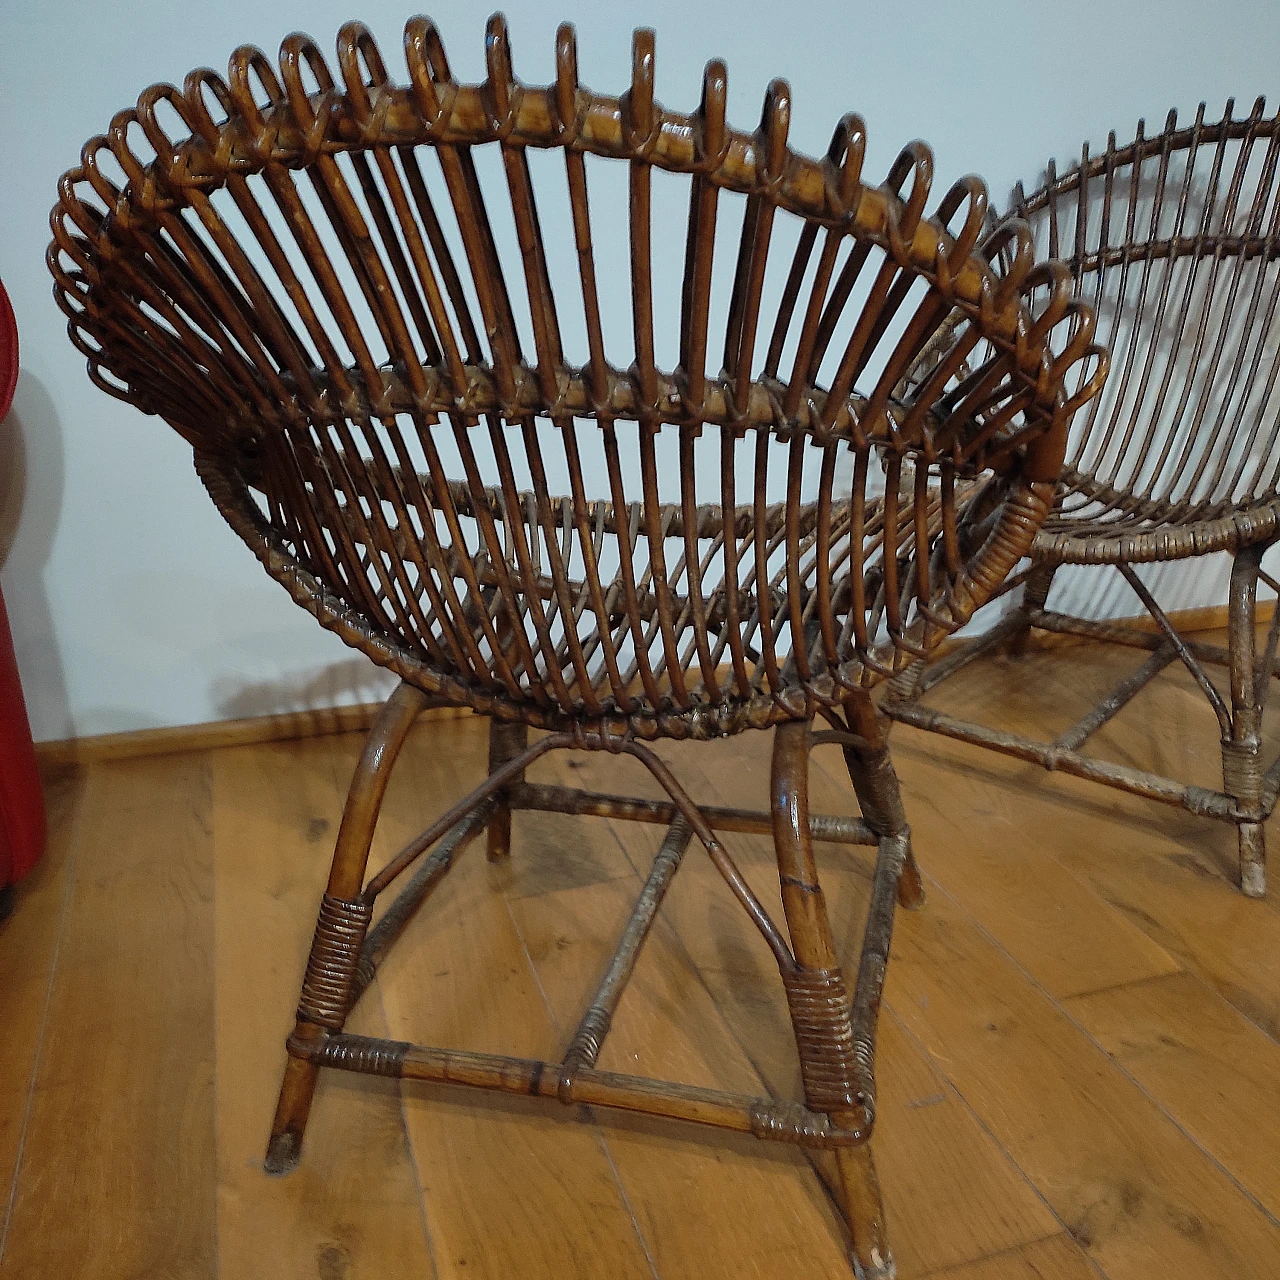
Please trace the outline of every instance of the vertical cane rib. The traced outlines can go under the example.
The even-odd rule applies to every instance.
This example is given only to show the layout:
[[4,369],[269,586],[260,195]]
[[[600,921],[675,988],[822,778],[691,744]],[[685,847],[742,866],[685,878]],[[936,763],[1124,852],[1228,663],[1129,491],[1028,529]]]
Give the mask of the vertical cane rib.
[[[398,560],[393,561],[391,577],[386,573],[378,547],[385,548],[394,540],[382,515],[379,494],[364,482],[363,468],[348,465],[357,454],[344,422],[335,418],[331,426],[339,433],[345,457],[337,459],[329,448],[331,468],[339,467],[346,477],[347,513],[353,516],[384,594],[402,620],[412,614],[414,631],[429,647],[435,642],[430,623],[417,607],[417,599]],[[390,296],[390,287],[345,182],[331,161],[319,169],[319,179],[335,207],[342,207],[353,225],[352,241],[361,244],[360,257],[373,295],[382,300],[380,329],[398,343],[401,354],[418,364],[402,320]],[[347,318],[346,330],[357,328],[332,269],[297,198],[290,178],[277,170],[273,190],[290,219],[310,266],[324,277],[332,303]],[[248,79],[251,69],[278,99],[283,92],[265,60],[254,50],[239,50],[232,60],[231,96],[244,111],[251,102]],[[360,423],[380,474],[378,489],[392,501],[401,535],[412,540],[411,526],[380,445],[368,419],[361,415]],[[354,347],[367,388],[382,386],[367,345],[356,340]],[[366,521],[353,499],[357,491],[369,506],[370,518]],[[393,418],[382,421],[392,439],[399,439]],[[427,572],[425,555],[416,557],[419,574]],[[350,391],[350,384],[344,376],[338,384]],[[328,431],[320,431],[321,439],[328,445]]]
[[[685,411],[700,422],[704,411],[704,387],[711,278],[719,188],[696,169],[690,187],[688,227],[682,295],[680,338],[680,370],[683,375],[686,402]],[[724,64],[714,60],[707,65],[704,77],[702,101],[695,123],[695,149],[703,165],[718,157],[725,143],[725,100],[727,87]]]
[[[339,32],[336,72],[305,36],[284,42],[278,74],[257,49],[237,50],[226,82],[200,71],[178,90],[155,88],[113,122],[109,144],[127,180],[117,188],[94,165],[95,143],[63,185],[51,264],[72,334],[101,386],[163,412],[200,450],[202,477],[265,563],[333,628],[382,660],[483,709],[498,706],[551,728],[580,720],[646,736],[731,732],[832,703],[836,686],[869,684],[972,612],[1011,548],[959,537],[953,482],[930,488],[940,457],[979,471],[1070,418],[1062,378],[1088,358],[1094,377],[1073,376],[1085,404],[1102,380],[1090,322],[1054,309],[1023,230],[978,247],[984,196],[966,179],[926,218],[932,159],[921,144],[905,149],[880,187],[863,183],[864,126],[846,116],[821,163],[788,149],[789,90],[771,83],[754,134],[728,128],[724,66],[709,63],[693,116],[664,111],[653,99],[653,36],[636,34],[629,91],[613,100],[581,87],[572,28],[557,31],[553,84],[528,87],[515,78],[505,21],[487,26],[483,83],[457,83],[434,26],[417,18],[405,28],[409,86],[396,86],[368,29],[353,22]],[[633,315],[631,366],[621,375],[606,357],[589,166],[626,164]],[[574,364],[563,348],[545,207],[529,147],[562,150],[587,349]],[[690,189],[675,370],[657,368],[655,287],[673,247],[653,242],[652,169],[687,175]],[[718,371],[706,368],[721,189],[745,198]],[[1271,367],[1256,342],[1214,361],[1228,404],[1201,416],[1225,447],[1244,438],[1237,407],[1248,381]],[[870,454],[889,448],[916,477],[912,519],[866,489]],[[1264,197],[1238,179],[1258,166],[1233,152],[1221,170],[1246,238],[1264,235]],[[778,218],[800,220],[780,303],[763,315],[769,257]],[[1249,269],[1217,282],[1261,321],[1271,296]],[[702,500],[698,439],[719,431],[719,508]],[[599,443],[610,502],[593,495],[582,423]],[[752,493],[738,504],[738,441],[754,431]],[[1234,471],[1194,457],[1181,478],[1219,488]],[[514,228],[522,291],[512,289],[502,228]],[[833,495],[849,453],[858,492],[848,505]],[[483,154],[502,162],[501,188],[482,190]],[[516,322],[526,305],[533,347],[526,366]],[[453,208],[447,233],[437,210],[441,197]],[[140,128],[155,158],[134,155]],[[759,377],[760,326],[770,334]]]
[[790,658],[801,680],[808,681],[811,677],[807,643],[804,632],[803,581],[800,569],[800,548],[799,515],[803,477],[805,438],[800,432],[794,432],[789,447],[786,498],[785,578],[788,618],[790,625]]
[[[1173,122],[1172,118],[1166,128],[1161,150],[1150,221],[1148,250],[1143,256],[1143,276],[1136,314],[1131,324],[1121,382],[1122,391],[1115,397],[1117,407],[1115,413],[1119,414],[1132,367],[1140,347],[1147,292],[1154,259],[1153,249],[1158,237],[1172,151],[1168,141]],[[1147,454],[1156,424],[1152,422],[1142,447],[1131,453],[1130,449],[1155,364],[1156,344],[1147,341],[1147,352],[1132,409],[1118,453],[1115,474],[1119,475],[1128,464],[1128,458],[1133,457],[1134,474]],[[1149,333],[1160,333],[1174,273],[1174,259],[1170,257],[1162,263],[1155,313]],[[1078,240],[1083,243],[1088,214],[1087,205],[1081,203],[1076,210]],[[1088,184],[1080,183],[1080,201],[1084,200]],[[1084,260],[1084,249],[1077,249],[1077,259]]]
[[[541,684],[544,678],[550,685],[550,692],[565,709],[573,708],[574,703],[563,678],[547,614],[542,605],[538,584],[538,573],[532,558],[531,539],[526,534],[526,524],[518,505],[518,493],[504,433],[495,420],[490,418],[490,437],[500,482],[500,490],[510,532],[508,542],[514,549],[515,566],[519,576],[521,602],[531,618],[543,657],[543,668],[541,672],[529,666],[530,683]],[[525,422],[525,437],[535,430],[532,423]],[[532,528],[533,544],[536,548],[536,524]],[[585,683],[585,668],[579,673]]]
[[[1227,341],[1227,325],[1222,325],[1203,382],[1203,387],[1192,427],[1198,434],[1212,397],[1219,400],[1222,407],[1202,449],[1195,472],[1187,486],[1192,495],[1200,491],[1201,481],[1212,458],[1216,466],[1204,496],[1208,497],[1215,492],[1229,456],[1232,440],[1219,444],[1247,347],[1247,340],[1236,343],[1236,355],[1224,386],[1215,386],[1216,376]],[[1229,197],[1223,212],[1219,235],[1224,239],[1230,235],[1261,112],[1260,101],[1249,119],[1249,130],[1242,141]],[[1275,165],[1274,138],[1264,168],[1244,230],[1246,237],[1255,236]],[[1238,254],[1222,309],[1227,315],[1235,312],[1235,302],[1250,259],[1244,254]],[[1243,323],[1247,335],[1252,329],[1256,311],[1257,291],[1245,311]],[[1216,253],[1224,255],[1221,246]]]
[[[1225,134],[1214,148],[1203,209],[1195,237],[1181,302],[1175,321],[1175,334],[1156,404],[1156,414],[1161,413],[1177,372],[1183,339],[1196,325],[1189,323],[1204,255],[1202,249],[1210,228],[1225,150]],[[1166,464],[1175,457],[1176,433],[1169,432],[1152,471],[1147,490],[1148,496],[1173,498],[1188,454],[1182,453],[1166,473]],[[1202,324],[1193,340],[1186,367],[1194,369],[1199,351],[1203,344],[1205,330]],[[1184,200],[1189,199],[1196,174],[1194,150],[1189,156],[1183,195]],[[1172,415],[1175,421],[1181,417],[1191,390],[1192,378],[1183,378],[1183,390]],[[1209,286],[1203,292],[1211,296],[1219,260],[1211,258]],[[1196,119],[1197,132],[1203,128],[1203,103]]]
[[495,376],[500,394],[509,400],[514,398],[516,368],[520,361],[519,343],[484,204],[469,147],[441,146],[436,149],[442,171],[458,217],[458,224],[485,326]]
[[680,428],[680,477],[681,511],[684,528],[684,567],[687,608],[692,627],[700,668],[702,685],[709,699],[718,702],[720,694],[715,665],[710,652],[698,541],[699,520],[695,494],[696,427],[685,425]]
[[[1266,263],[1276,257],[1276,249],[1280,241],[1280,201],[1275,199],[1266,236],[1266,246],[1255,262],[1255,281],[1244,326],[1246,333],[1253,338],[1254,352],[1240,392],[1230,437],[1233,446],[1246,422],[1245,411],[1252,395],[1272,327],[1280,294],[1280,271],[1275,272],[1268,301],[1262,302],[1266,281]],[[1277,173],[1280,169],[1280,132],[1273,133],[1268,149],[1264,171],[1250,216],[1250,226],[1255,232],[1260,229],[1266,200],[1271,197]],[[1243,451],[1232,477],[1221,492],[1228,497],[1237,495],[1248,459],[1248,451]],[[1242,367],[1248,342],[1240,342],[1236,365],[1233,369],[1233,384]],[[1214,480],[1215,488],[1220,482],[1231,450],[1224,450]],[[1261,422],[1255,421],[1248,426],[1250,444],[1255,444]],[[1269,444],[1258,453],[1259,464],[1270,455],[1271,448]],[[1246,496],[1253,497],[1256,480],[1245,489]],[[1222,413],[1226,412],[1229,396],[1224,398]]]
[[758,665],[753,684],[758,688],[762,679],[766,681],[771,692],[776,692],[781,684],[776,654],[773,621],[773,603],[770,596],[769,547],[766,535],[767,524],[766,487],[770,437],[759,430],[756,434],[754,509],[754,548],[755,554],[754,579],[759,640],[762,662]]
[[[545,535],[553,588],[561,615],[564,638],[575,674],[578,697],[589,714],[599,714],[601,707],[591,680],[577,627],[575,607],[570,594],[570,583],[564,557],[557,545],[550,498],[536,426],[532,419],[524,419],[523,428],[525,455],[532,474],[538,521]],[[573,429],[567,420],[560,427],[561,432]]]
[[721,544],[725,619],[720,640],[729,647],[736,691],[740,697],[750,697],[751,686],[747,670],[739,601],[739,539],[737,524],[735,461],[740,438],[736,432],[722,429],[720,437]]
[[[620,671],[617,649],[600,579],[599,558],[588,520],[588,506],[573,421],[567,419],[561,429],[569,471],[572,504],[580,548],[584,562],[584,573],[596,619],[597,631],[613,697],[622,709],[629,712],[635,705]],[[629,564],[629,548],[621,548],[622,535],[618,534],[622,561]]]
[[503,145],[502,154],[510,191],[519,247],[523,261],[530,312],[532,318],[537,358],[537,376],[544,401],[552,405],[558,397],[557,376],[563,362],[559,329],[526,150],[522,147]]
[[654,352],[651,246],[651,168],[636,152],[649,144],[659,125],[653,97],[654,75],[654,40],[652,31],[638,29],[633,36],[633,74],[631,88],[625,100],[624,131],[634,154],[629,166],[629,234],[635,365],[640,403],[647,409],[655,409],[657,400],[657,375]]
[[[819,230],[817,224],[806,222],[801,229],[775,319],[764,368],[765,376],[772,378],[777,376],[787,335],[806,271]],[[837,234],[834,238],[837,244],[840,238]]]
[[764,278],[775,214],[770,187],[780,179],[785,160],[790,120],[790,91],[785,82],[774,80],[766,95],[760,128],[757,133],[764,160],[764,173],[759,177],[764,192],[750,195],[745,215],[726,335],[725,370],[734,387],[734,409],[739,414],[745,413],[752,383],[752,368]]

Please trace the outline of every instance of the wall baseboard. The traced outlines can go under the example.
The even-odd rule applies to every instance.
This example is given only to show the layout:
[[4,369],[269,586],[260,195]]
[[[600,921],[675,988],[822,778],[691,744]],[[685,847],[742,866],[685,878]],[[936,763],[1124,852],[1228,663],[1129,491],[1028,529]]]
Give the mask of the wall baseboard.
[[[43,767],[96,763],[131,758],[367,731],[384,703],[375,702],[330,708],[272,714],[264,716],[47,741],[36,744],[37,760]],[[447,720],[470,714],[469,708],[433,707],[424,711],[421,718]]]
[[[1218,605],[1170,611],[1167,615],[1177,631],[1184,634],[1226,629],[1228,625],[1228,605]],[[1055,632],[1033,631],[1029,646],[1034,649],[1050,649],[1089,643],[1090,637]],[[1105,620],[1126,625],[1136,632],[1155,633],[1160,629],[1148,613],[1138,616],[1121,617]],[[1277,601],[1271,599],[1257,601],[1256,618],[1259,624],[1269,623],[1274,615]]]
[[[48,741],[35,744],[37,757],[43,767],[86,764],[148,756],[367,731],[383,703],[377,702],[332,708],[280,713],[265,716]],[[1226,604],[1171,612],[1170,619],[1181,632],[1194,632],[1225,628],[1229,617]],[[1032,635],[1033,648],[1050,648],[1087,642],[1085,637],[1040,632]],[[470,715],[467,708],[437,707],[423,711],[423,718],[446,720]],[[1156,631],[1156,625],[1149,616],[1117,619],[1141,631]],[[1257,612],[1259,622],[1271,621],[1277,601],[1259,601]]]

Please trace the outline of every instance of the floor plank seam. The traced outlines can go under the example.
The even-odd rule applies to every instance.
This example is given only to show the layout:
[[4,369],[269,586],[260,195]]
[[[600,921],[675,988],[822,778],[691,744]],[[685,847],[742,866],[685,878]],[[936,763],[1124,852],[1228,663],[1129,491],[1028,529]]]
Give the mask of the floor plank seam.
[[34,1107],[37,1082],[43,1060],[46,1033],[50,1016],[55,979],[75,885],[79,859],[79,848],[88,805],[89,779],[87,775],[81,780],[85,792],[79,797],[67,853],[66,880],[59,906],[59,920],[56,932],[31,1070],[23,1103],[23,1116],[15,1152],[13,1172],[3,1220],[0,1224],[0,1266],[2,1266],[24,1162],[29,1125]]
[[1179,964],[1178,968],[1167,972],[1149,974],[1113,983],[1104,983],[1098,986],[1063,993],[1057,1000],[1060,1004],[1070,1000],[1089,998],[1139,987],[1183,974],[1198,979],[1199,975]]
[[[743,1040],[708,980],[704,966],[697,963],[687,948],[679,931],[666,917],[665,906],[660,906],[654,928],[661,928],[670,945],[684,958],[689,971],[694,977],[720,1018],[726,1033],[737,1046],[756,1077],[762,1091],[769,1096],[775,1096],[761,1063],[752,1052],[751,1045]],[[809,1149],[803,1151],[809,1168],[827,1205],[839,1222],[843,1222],[843,1214],[834,1190],[820,1172]],[[614,819],[605,819],[607,827],[637,879],[642,881],[648,870],[637,867],[625,843],[621,838]]]
[[[511,902],[531,901],[541,897],[545,890],[541,889],[536,889],[526,892],[504,890],[502,892],[504,901]],[[634,870],[614,876],[605,876],[591,881],[592,885],[604,885],[635,878],[637,874]]]
[[217,881],[214,808],[214,763],[212,750],[206,749],[204,753],[205,787],[208,800],[208,828],[210,868],[210,952],[212,967],[210,978],[212,997],[210,1001],[210,1036],[212,1071],[210,1101],[210,1112],[212,1127],[213,1190],[211,1215],[213,1276],[218,1278],[221,1274],[219,1217],[222,1210],[219,1188],[219,1120],[217,1074],[218,1012],[217,987],[218,959],[217,936]]
[[[654,1280],[661,1280],[648,1242],[638,1220],[613,1156],[605,1130],[590,1105],[582,1108],[590,1118],[590,1122],[614,1178],[622,1204],[625,1208],[646,1263]],[[504,889],[501,893],[502,902],[545,1008],[554,1033],[562,1044],[564,1032],[528,947],[527,942],[511,905],[511,897]],[[526,897],[538,897],[535,893]]]
[[1225,1176],[1244,1198],[1257,1208],[1268,1222],[1275,1228],[1280,1229],[1280,1218],[1269,1209],[1237,1176],[1225,1163],[1211,1152],[1166,1106],[1163,1102],[1131,1073],[1120,1060],[1109,1053],[1065,1007],[1060,1006],[1066,1017],[1104,1053],[1120,1074],[1132,1083],[1156,1108],[1165,1117]]
[[[1055,855],[1050,855],[1053,861],[1072,879],[1095,898],[1101,905],[1121,919],[1138,928],[1177,963],[1178,967],[1174,972],[1187,973],[1272,1042],[1280,1046],[1280,1035],[1261,1023],[1245,1009],[1230,1000],[1204,976],[1199,965],[1169,951],[1157,937],[1128,918],[1116,905],[1102,895],[1084,875]],[[1172,975],[1162,974],[1101,987],[1088,991],[1074,992],[1062,1000],[1094,995]],[[1277,895],[1273,894],[1263,900],[1267,906],[1272,906],[1272,899]],[[1238,892],[1234,886],[1229,886],[1231,893]]]
[[[994,1147],[1005,1159],[1062,1229],[1059,1234],[1065,1234],[1074,1241],[1075,1237],[1071,1227],[1060,1215],[1030,1175],[995,1134],[959,1087],[950,1077],[906,1022],[886,999],[884,1007],[909,1041],[914,1045],[927,1061],[933,1064],[944,1082]],[[1048,1236],[1020,1242],[996,1253],[967,1259],[943,1270],[953,1270],[982,1261],[984,1257],[1002,1255],[1052,1237]],[[1110,1279],[1085,1247],[1076,1245],[1102,1280]],[[925,876],[927,880],[945,894],[944,890],[931,877]],[[935,1271],[920,1279],[927,1280]]]
[[1054,999],[1045,987],[973,916],[937,881],[928,876],[930,881],[951,903],[955,909],[967,915],[977,930],[1026,980],[1042,997],[1048,1001],[1091,1043],[1103,1054],[1110,1065],[1139,1091],[1213,1166],[1221,1172],[1242,1196],[1258,1210],[1269,1224],[1280,1229],[1280,1221],[1236,1176],[1228,1167],[1211,1152],[1115,1057],[1089,1031],[1062,1002]]
[[622,1178],[606,1135],[597,1120],[593,1108],[586,1107],[599,1132],[599,1136],[604,1155],[620,1190],[621,1198],[633,1225],[644,1256],[653,1280],[662,1280],[647,1240],[641,1227]]
[[[1151,931],[1128,917],[1119,907],[1100,892],[1085,874],[1053,854],[1048,854],[1051,860],[1094,899],[1101,908],[1118,919],[1137,928],[1170,957],[1177,967],[1173,972],[1184,972],[1192,975],[1273,1042],[1280,1044],[1280,1035],[1259,1021],[1249,1011],[1226,998],[1203,974],[1194,960],[1173,952]],[[1061,1000],[1097,994],[1129,985],[1123,982],[1069,993]],[[1118,819],[1123,822],[1132,816],[1106,809],[1084,797],[1083,801],[1113,822]],[[1280,895],[1272,894],[1259,902],[1274,912],[1280,912]],[[1213,876],[1234,895],[1239,889],[1217,873]],[[998,785],[1007,783],[1009,779],[989,773],[989,777]],[[971,747],[972,751],[985,754],[980,747]],[[1030,765],[1030,769],[1042,773],[1038,766]],[[1077,798],[1072,797],[1072,803],[1078,803]],[[1155,805],[1160,810],[1165,806]]]
[[1180,966],[1171,972],[1154,974],[1066,994],[1060,998],[1063,1003],[1070,1000],[1083,999],[1134,989],[1184,975],[1205,989],[1213,999],[1232,1011],[1273,1044],[1280,1048],[1280,1037],[1258,1022],[1232,1002],[1194,967]]
[[[410,1133],[405,1100],[404,1081],[396,1080],[397,1104],[402,1135],[413,1176],[418,1202],[419,1216],[426,1248],[431,1264],[433,1277],[438,1280],[441,1274],[434,1241],[430,1228],[426,1204],[426,1195],[417,1154]],[[375,992],[383,1030],[386,1034],[390,1034],[390,1025],[382,995],[381,979],[375,974],[371,986]]]
[[[978,1264],[1016,1255],[1029,1248],[1061,1239],[1065,1232],[1056,1232],[983,1254],[975,1258],[933,1269],[920,1275],[916,1280],[943,1280]],[[1084,1250],[1079,1249],[1097,1274],[1105,1279],[1105,1275]],[[1069,1233],[1065,1233],[1069,1239]]]

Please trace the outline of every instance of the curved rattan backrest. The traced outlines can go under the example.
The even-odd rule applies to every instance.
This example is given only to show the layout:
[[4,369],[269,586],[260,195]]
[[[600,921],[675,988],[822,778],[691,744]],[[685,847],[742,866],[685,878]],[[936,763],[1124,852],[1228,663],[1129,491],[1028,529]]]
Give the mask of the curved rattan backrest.
[[1280,474],[1280,123],[1259,98],[1249,115],[1236,117],[1231,101],[1217,123],[1207,123],[1202,103],[1191,125],[1181,125],[1172,111],[1162,132],[1148,138],[1141,121],[1134,141],[1119,147],[1113,132],[1102,155],[1091,155],[1086,144],[1080,162],[1059,177],[1051,163],[1044,186],[1030,197],[1016,191],[1012,209],[1036,227],[1046,251],[1069,262],[1079,295],[1093,303],[1099,314],[1099,335],[1113,353],[1114,371],[1106,391],[1077,419],[1067,464],[1092,477],[1103,503],[1125,493],[1124,507],[1134,514],[1133,495],[1164,523],[1211,518],[1238,504],[1273,498]]
[[[637,733],[716,733],[796,715],[879,678],[963,623],[1023,554],[1046,510],[1072,412],[1097,391],[1106,360],[1091,344],[1093,317],[1057,264],[1034,265],[1027,227],[1013,220],[982,240],[987,191],[974,177],[956,184],[927,218],[933,158],[921,142],[905,149],[881,187],[863,181],[863,123],[847,116],[821,162],[788,150],[789,89],[775,80],[754,134],[725,124],[726,69],[709,63],[697,112],[681,116],[653,100],[653,34],[636,32],[632,86],[618,99],[580,86],[572,27],[557,33],[555,82],[544,90],[515,79],[504,20],[489,23],[485,83],[457,84],[432,24],[414,18],[404,32],[410,84],[395,86],[367,29],[351,23],[339,33],[337,80],[311,40],[289,37],[276,70],[257,49],[237,50],[226,82],[208,70],[145,92],[62,180],[50,259],[71,332],[99,386],[169,420],[190,442],[215,501],[272,572],[328,626],[422,686],[482,708],[513,707],[533,722],[627,719]],[[656,229],[678,183],[688,227],[678,248]],[[568,286],[553,283],[567,257],[577,266]],[[609,329],[624,294],[631,324]]]

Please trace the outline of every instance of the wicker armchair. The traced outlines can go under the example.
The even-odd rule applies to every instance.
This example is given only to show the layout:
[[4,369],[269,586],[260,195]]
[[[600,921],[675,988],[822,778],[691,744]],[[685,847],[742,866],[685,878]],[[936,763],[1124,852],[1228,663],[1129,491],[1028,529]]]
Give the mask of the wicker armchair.
[[[439,1081],[646,1112],[836,1151],[859,1275],[892,1273],[871,1152],[876,1022],[895,904],[923,897],[871,687],[964,623],[1025,553],[1049,509],[1071,418],[1106,376],[1091,313],[1057,263],[1035,266],[1028,228],[1014,219],[985,237],[986,188],[966,178],[926,217],[932,161],[923,143],[908,146],[881,187],[863,181],[864,125],[847,116],[821,162],[788,150],[789,89],[774,81],[754,134],[725,125],[726,69],[710,62],[696,113],[666,112],[653,99],[653,33],[635,33],[632,84],[620,99],[594,95],[579,84],[572,27],[557,33],[555,83],[536,89],[514,79],[504,20],[488,25],[486,82],[455,83],[434,27],[414,18],[404,32],[410,84],[393,85],[368,30],[351,23],[338,34],[338,80],[310,39],[289,37],[276,70],[255,48],[235,52],[226,82],[208,70],[145,92],[62,180],[50,261],[72,336],[100,387],[162,417],[186,438],[212,499],[266,568],[319,622],[403,678],[374,727],[352,784],[302,990],[266,1168],[282,1173],[296,1164],[319,1067]],[[485,830],[491,860],[509,855],[513,810],[563,810],[664,824],[667,834],[619,949],[560,1063],[447,1051],[344,1034],[344,1021],[394,939],[469,841]],[[599,1070],[611,1018],[663,895],[695,836],[777,960],[796,1034],[806,1101],[781,1103]],[[466,706],[490,716],[490,773],[482,784],[374,875],[365,877],[373,826],[394,758],[418,712],[434,701]],[[695,806],[648,743],[662,737],[703,739],[774,726],[772,811],[759,813]],[[817,878],[813,840],[870,845],[879,851],[865,945],[852,993],[840,969]],[[624,752],[644,762],[670,797],[660,802],[561,790],[524,779],[537,756],[561,748]],[[787,933],[769,917],[719,839],[719,830],[774,833]],[[689,213],[677,314],[660,306],[664,267],[679,260],[653,233],[654,173],[679,174]],[[820,740],[842,745],[863,816],[810,816],[806,796],[809,748]],[[602,288],[630,293],[631,332],[607,350]],[[612,167],[626,179],[626,216],[610,220],[587,189]],[[405,872],[402,893],[372,925],[375,900]],[[720,372],[707,371],[711,326],[725,337]],[[661,338],[679,329],[674,373],[662,370]],[[571,287],[554,289],[552,271],[568,256],[576,270]],[[733,229],[732,254],[716,255],[716,219]],[[729,285],[725,306],[712,306],[713,271]]]
[[[1203,103],[1191,125],[1180,127],[1172,111],[1162,132],[1118,147],[1113,133],[1100,157],[1083,150],[1080,162],[1060,177],[1050,163],[1046,184],[1030,197],[1016,190],[1011,209],[1032,224],[1054,257],[1061,250],[1074,275],[1077,296],[1092,302],[1117,369],[1106,390],[1076,421],[1054,511],[1035,538],[1032,570],[1006,581],[1006,590],[1026,579],[1024,598],[991,632],[924,669],[923,663],[896,681],[884,706],[893,718],[1237,825],[1242,889],[1248,896],[1265,896],[1264,823],[1276,804],[1280,759],[1268,767],[1261,754],[1260,726],[1275,665],[1280,612],[1276,612],[1261,655],[1256,646],[1256,595],[1259,579],[1278,589],[1260,561],[1280,531],[1280,161],[1280,126],[1259,98],[1249,115],[1236,119],[1230,101],[1220,122],[1206,123]],[[920,697],[966,663],[1001,645],[1021,646],[1032,627],[1151,650],[1149,658],[1081,720],[1050,744],[959,720],[925,706]],[[1215,712],[1221,732],[1223,788],[1219,793],[1080,754],[1085,741],[1172,662],[1185,663]],[[1180,636],[1133,566],[1222,552],[1232,553],[1227,650]],[[1061,564],[1114,565],[1157,624],[1155,633],[1047,609],[1050,583]],[[1205,668],[1229,667],[1229,691],[1220,692]]]

